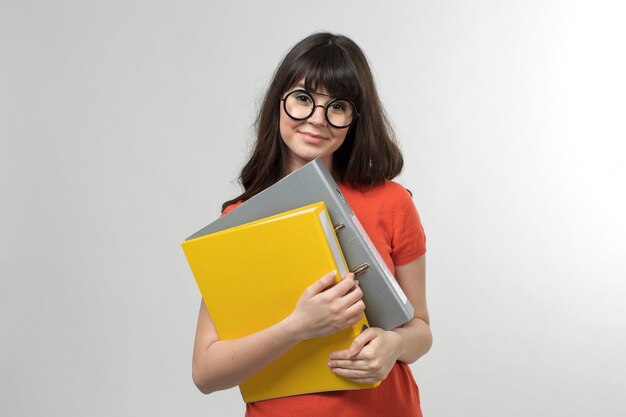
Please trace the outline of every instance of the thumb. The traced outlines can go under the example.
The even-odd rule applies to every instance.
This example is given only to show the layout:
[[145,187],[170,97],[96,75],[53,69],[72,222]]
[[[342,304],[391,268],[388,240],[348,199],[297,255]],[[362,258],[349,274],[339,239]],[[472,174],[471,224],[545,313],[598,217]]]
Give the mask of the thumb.
[[331,271],[323,276],[315,282],[308,287],[305,291],[310,298],[321,292],[332,285],[335,281],[336,271]]

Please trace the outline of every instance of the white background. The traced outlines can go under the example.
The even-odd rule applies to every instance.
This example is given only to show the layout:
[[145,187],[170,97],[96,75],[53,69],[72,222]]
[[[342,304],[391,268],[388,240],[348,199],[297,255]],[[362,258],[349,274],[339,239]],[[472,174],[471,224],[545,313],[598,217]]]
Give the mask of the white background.
[[179,244],[181,240],[218,216],[220,204],[238,194],[236,179],[250,144],[253,120],[265,87],[281,57],[295,42],[314,31],[328,30],[350,35],[368,54],[385,106],[394,123],[407,165],[399,181],[412,190],[428,236],[428,294],[435,342],[431,352],[412,366],[422,394],[424,416],[626,416],[626,373],[626,125],[626,9],[621,1],[428,1],[383,3],[371,1],[264,2],[3,0],[0,6],[0,412],[1,416],[242,416],[243,405],[237,388],[203,397],[192,384],[190,366],[199,294]]

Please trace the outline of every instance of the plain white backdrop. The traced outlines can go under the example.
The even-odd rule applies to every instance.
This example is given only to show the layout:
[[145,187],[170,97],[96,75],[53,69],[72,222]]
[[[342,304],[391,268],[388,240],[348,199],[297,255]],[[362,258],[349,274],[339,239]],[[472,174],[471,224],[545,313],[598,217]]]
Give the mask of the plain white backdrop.
[[236,179],[250,145],[254,117],[265,88],[280,58],[295,42],[314,31],[327,30],[350,35],[367,54],[405,155],[406,169],[398,180],[412,191],[428,237],[428,296],[435,342],[431,352],[412,366],[421,393],[425,417],[584,416],[620,417],[626,414],[623,392],[626,382],[626,107],[626,9],[621,1],[503,1],[329,2],[83,1],[2,1],[0,5],[0,412],[3,416],[242,416],[244,407],[237,388],[203,397],[191,382],[191,351],[200,296],[179,244],[187,236],[217,217],[221,203],[239,193]]

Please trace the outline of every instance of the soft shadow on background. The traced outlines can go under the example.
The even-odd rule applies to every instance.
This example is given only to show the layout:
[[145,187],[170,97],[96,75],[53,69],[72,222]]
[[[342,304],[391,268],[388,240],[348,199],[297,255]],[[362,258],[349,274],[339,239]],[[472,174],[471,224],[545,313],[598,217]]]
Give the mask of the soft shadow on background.
[[203,397],[191,383],[191,351],[200,296],[178,243],[218,216],[220,204],[238,193],[236,177],[248,149],[258,102],[280,58],[295,42],[314,31],[329,30],[349,35],[366,51],[405,155],[406,169],[398,180],[412,191],[428,237],[428,295],[435,341],[432,351],[412,367],[421,392],[425,416],[625,416],[622,391],[626,383],[626,243],[626,77],[626,7],[619,1],[457,1],[380,3],[371,1],[317,2],[300,6],[293,2],[60,1],[4,1],[0,6],[0,328],[0,415],[14,416],[242,415],[243,405],[237,388]]

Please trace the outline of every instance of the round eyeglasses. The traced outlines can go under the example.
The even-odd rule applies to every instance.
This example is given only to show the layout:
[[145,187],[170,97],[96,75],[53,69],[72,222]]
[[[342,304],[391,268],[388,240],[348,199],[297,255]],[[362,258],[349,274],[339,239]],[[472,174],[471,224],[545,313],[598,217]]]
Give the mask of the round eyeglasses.
[[[285,112],[291,118],[295,120],[303,120],[307,119],[313,115],[317,107],[323,107],[326,119],[329,124],[336,128],[346,128],[353,124],[359,114],[354,104],[348,100],[339,98],[332,99],[324,105],[316,105],[312,93],[302,89],[298,89],[290,92],[282,99]],[[314,93],[321,95],[326,94]]]

